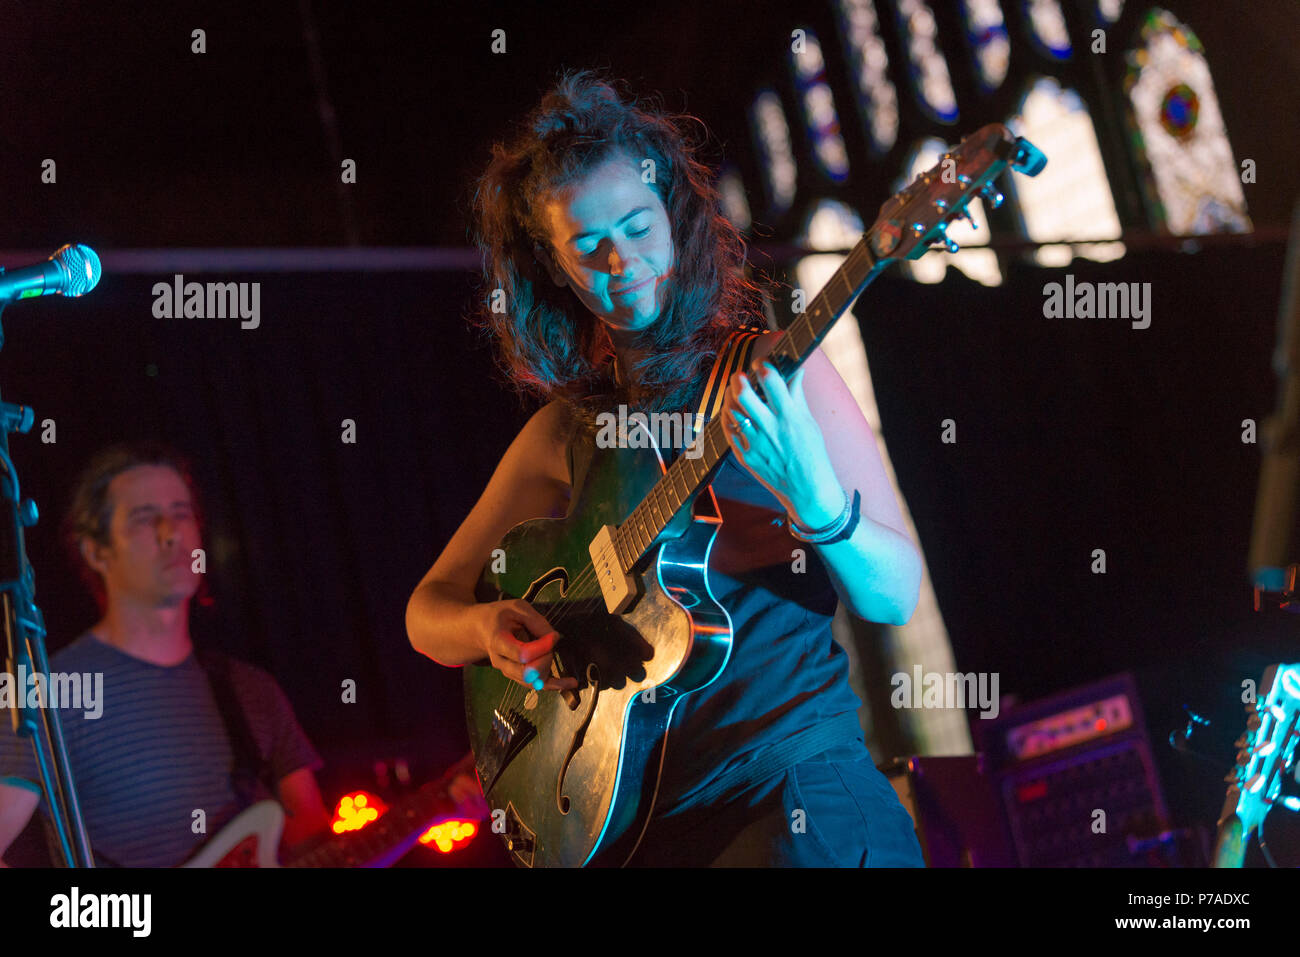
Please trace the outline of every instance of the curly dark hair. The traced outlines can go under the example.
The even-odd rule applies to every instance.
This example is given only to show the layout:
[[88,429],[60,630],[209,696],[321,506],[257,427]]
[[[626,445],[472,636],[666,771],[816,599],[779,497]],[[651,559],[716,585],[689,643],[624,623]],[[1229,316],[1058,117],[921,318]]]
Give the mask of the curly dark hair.
[[[687,411],[728,334],[739,327],[763,324],[761,289],[744,275],[745,244],[738,230],[724,217],[711,170],[696,158],[700,146],[686,131],[690,117],[672,115],[621,96],[613,82],[590,70],[567,70],[524,120],[512,143],[494,143],[490,163],[478,181],[473,200],[474,238],[483,255],[484,297],[472,319],[496,338],[501,369],[523,396],[563,400],[574,422],[591,429],[598,411],[620,402],[650,411]],[[620,151],[639,164],[644,157],[654,161],[656,174],[653,184],[671,222],[676,264],[658,320],[631,340],[632,349],[642,356],[619,384],[613,375],[613,344],[604,326],[567,288],[552,284],[534,248],[551,249],[541,212],[545,195],[572,183]],[[508,303],[504,312],[493,312],[490,299],[499,288]]]

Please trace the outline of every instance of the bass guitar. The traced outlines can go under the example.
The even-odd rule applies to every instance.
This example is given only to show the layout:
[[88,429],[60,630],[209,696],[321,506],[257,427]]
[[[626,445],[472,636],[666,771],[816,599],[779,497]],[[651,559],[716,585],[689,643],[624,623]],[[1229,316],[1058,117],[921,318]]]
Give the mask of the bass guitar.
[[[478,583],[477,600],[524,599],[533,605],[563,636],[551,658],[554,675],[579,679],[576,691],[531,691],[482,662],[464,668],[467,723],[479,781],[492,812],[492,825],[518,866],[622,865],[634,852],[654,806],[670,720],[678,700],[718,678],[729,658],[732,636],[730,617],[711,595],[707,570],[709,550],[721,523],[708,481],[730,450],[719,417],[706,423],[694,458],[682,455],[667,467],[650,430],[629,416],[629,427],[645,434],[615,448],[597,449],[580,494],[564,518],[526,521],[509,530]],[[1035,176],[1047,161],[1034,146],[996,123],[974,133],[881,207],[880,214],[820,293],[781,335],[767,358],[787,381],[867,285],[894,261],[919,258],[934,243],[956,251],[944,228],[980,192],[996,206],[1002,200],[992,181],[1007,167]]]
[[443,777],[393,805],[376,820],[360,830],[341,835],[283,861],[279,860],[277,853],[286,813],[277,801],[265,800],[251,805],[226,825],[181,866],[186,868],[363,867],[373,868],[390,866],[414,846],[422,834],[437,823],[451,819],[465,820],[465,813],[450,796],[448,786],[460,766],[453,766]]

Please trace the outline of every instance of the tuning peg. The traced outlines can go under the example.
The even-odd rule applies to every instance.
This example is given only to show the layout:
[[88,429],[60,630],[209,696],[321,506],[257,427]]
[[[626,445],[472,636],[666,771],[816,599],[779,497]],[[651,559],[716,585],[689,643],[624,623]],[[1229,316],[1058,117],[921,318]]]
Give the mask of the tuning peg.
[[937,230],[937,240],[936,244],[942,244],[949,253],[956,253],[960,247],[956,242],[947,236],[945,227],[941,224]]
[[1004,196],[991,181],[980,188],[980,193],[989,204],[992,209],[997,209],[1004,203]]
[[961,218],[964,219],[971,229],[977,230],[978,226],[968,208],[964,206],[957,211],[956,215]]

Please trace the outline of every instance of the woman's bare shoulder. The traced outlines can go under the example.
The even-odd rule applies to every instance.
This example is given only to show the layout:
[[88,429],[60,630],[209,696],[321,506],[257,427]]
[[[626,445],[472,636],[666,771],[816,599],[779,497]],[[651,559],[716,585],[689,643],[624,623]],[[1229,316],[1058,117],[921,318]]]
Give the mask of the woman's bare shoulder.
[[520,451],[538,463],[544,465],[546,475],[566,485],[570,484],[567,449],[574,426],[568,406],[560,400],[556,399],[548,402],[536,411],[524,425],[515,441]]

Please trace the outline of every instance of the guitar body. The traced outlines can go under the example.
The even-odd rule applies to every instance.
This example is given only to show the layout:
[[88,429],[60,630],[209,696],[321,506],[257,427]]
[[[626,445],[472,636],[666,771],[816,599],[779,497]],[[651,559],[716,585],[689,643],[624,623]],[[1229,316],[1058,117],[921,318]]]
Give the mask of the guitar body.
[[229,823],[182,866],[188,868],[234,867],[245,868],[273,868],[279,866],[277,851],[285,819],[283,810],[276,801],[264,800],[250,806]]
[[[458,763],[439,780],[404,798],[387,810],[377,821],[360,830],[333,837],[306,850],[298,849],[282,863],[278,858],[278,849],[286,818],[284,810],[276,801],[266,800],[255,803],[233,819],[181,866],[191,868],[228,867],[254,868],[285,867],[389,867],[416,844],[423,833],[437,822],[462,819],[460,808],[448,793],[449,781],[468,770]],[[482,820],[476,813],[472,820]]]
[[706,561],[720,521],[715,515],[696,519],[685,507],[650,548],[637,582],[639,597],[623,614],[609,614],[592,572],[588,546],[602,526],[619,524],[664,474],[664,461],[651,440],[649,448],[596,449],[578,497],[566,518],[534,520],[515,526],[502,541],[480,584],[479,600],[518,598],[529,601],[562,634],[553,656],[553,672],[579,678],[577,692],[530,691],[485,663],[465,667],[467,723],[481,785],[493,815],[493,830],[502,834],[515,862],[521,866],[622,865],[634,852],[654,804],[669,723],[680,696],[709,684],[719,675],[731,652],[731,626],[726,611],[710,596]]

